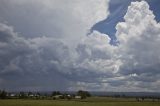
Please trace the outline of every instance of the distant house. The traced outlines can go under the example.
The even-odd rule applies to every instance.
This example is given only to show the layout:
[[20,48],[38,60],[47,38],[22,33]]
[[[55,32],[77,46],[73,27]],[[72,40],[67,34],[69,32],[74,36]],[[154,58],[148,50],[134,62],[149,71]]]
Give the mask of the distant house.
[[68,94],[67,97],[71,97],[72,96]]
[[40,94],[35,94],[35,97],[40,97]]
[[75,99],[81,99],[81,96],[75,96]]
[[55,99],[59,99],[63,97],[63,95],[55,95],[54,97]]
[[13,97],[17,96],[15,95],[17,94],[13,94],[13,93],[8,96]]
[[31,94],[27,96],[31,97],[35,97],[34,96],[33,94]]

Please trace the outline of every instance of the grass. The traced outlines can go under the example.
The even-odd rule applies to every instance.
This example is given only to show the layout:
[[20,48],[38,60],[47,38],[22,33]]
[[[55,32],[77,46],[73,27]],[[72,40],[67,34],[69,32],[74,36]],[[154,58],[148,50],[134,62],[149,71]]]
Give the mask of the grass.
[[91,97],[93,98],[89,98],[84,100],[69,100],[71,101],[65,100],[26,100],[16,99],[4,100],[0,100],[0,106],[160,106],[160,102],[156,101],[158,102],[154,102],[147,100],[148,101],[138,102],[134,100],[136,99],[121,99],[123,98],[118,99],[114,98],[100,97]]

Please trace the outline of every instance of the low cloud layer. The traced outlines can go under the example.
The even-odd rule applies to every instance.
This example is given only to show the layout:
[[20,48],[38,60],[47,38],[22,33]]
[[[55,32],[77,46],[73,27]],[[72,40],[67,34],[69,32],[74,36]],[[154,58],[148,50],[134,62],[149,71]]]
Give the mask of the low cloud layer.
[[[95,0],[66,2],[57,0],[52,1],[50,0],[46,0],[45,2],[36,0],[34,2],[30,0],[11,0],[8,2],[2,0],[0,4],[6,6],[6,10],[0,10],[2,14],[0,29],[0,87],[1,89],[5,88],[11,90],[74,90],[83,89],[87,90],[130,91],[159,91],[160,84],[159,81],[160,74],[159,70],[160,62],[159,50],[160,30],[160,24],[155,21],[155,17],[151,10],[149,10],[149,6],[146,1],[138,2],[132,2],[128,9],[126,14],[124,17],[124,22],[119,22],[116,27],[117,33],[116,31],[117,42],[119,42],[116,46],[110,45],[110,39],[108,35],[95,31],[88,33],[91,27],[98,22],[104,19],[109,15],[108,4],[109,0]],[[20,31],[20,25],[18,25],[18,20],[14,23],[13,16],[25,18],[20,20],[20,23],[22,20],[22,27],[31,27],[31,29],[23,28],[22,33],[16,33]],[[8,19],[9,15],[6,11],[11,10],[12,8],[13,15],[11,19]],[[7,25],[3,18],[7,19],[8,23],[12,23],[14,27]],[[41,35],[35,34],[37,26],[39,28]],[[16,10],[19,10],[19,13],[29,12],[20,16]],[[37,13],[37,16],[32,14]],[[27,31],[32,31],[30,32],[24,33]],[[25,20],[29,20],[26,23]],[[23,7],[20,11],[19,9]]]

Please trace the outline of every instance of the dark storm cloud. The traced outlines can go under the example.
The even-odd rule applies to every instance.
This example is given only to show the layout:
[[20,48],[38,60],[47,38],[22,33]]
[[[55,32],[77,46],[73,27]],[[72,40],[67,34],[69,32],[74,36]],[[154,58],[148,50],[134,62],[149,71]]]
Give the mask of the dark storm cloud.
[[[30,52],[32,51],[28,44],[27,44],[26,40],[20,37],[19,38],[15,32],[14,34],[12,27],[10,27],[4,24],[0,24],[0,39],[1,37],[0,46],[0,58],[1,56],[0,61],[1,65],[0,69],[1,67],[1,72],[5,72],[5,68],[6,68],[10,69],[11,68],[6,66],[10,64],[12,68],[12,62],[11,60],[13,60],[20,56],[25,55],[26,55]],[[15,69],[16,67],[15,65],[15,67],[13,66]]]
[[[35,89],[39,90],[39,89],[43,90],[48,89],[48,90],[55,89],[60,89],[62,90],[66,85],[66,89],[69,83],[65,77],[64,78],[61,72],[61,67],[64,71],[62,64],[63,64],[63,60],[66,60],[66,58],[69,58],[68,49],[63,43],[57,40],[51,38],[47,38],[43,37],[34,39],[26,39],[21,37],[20,38],[18,34],[13,31],[13,28],[4,24],[0,24],[0,34],[1,38],[0,45],[0,75],[1,80],[6,83],[1,83],[1,88],[6,87],[7,89],[18,90],[23,90],[23,89],[27,90],[27,88],[32,90]],[[59,82],[63,82],[65,84],[60,85]]]
[[[104,0],[103,2],[89,0],[85,2],[80,0],[77,2],[67,2],[67,4],[59,0],[50,1],[50,0],[43,1],[19,0],[11,0],[8,2],[1,0],[0,5],[3,5],[0,10],[2,22],[4,18],[7,21],[0,24],[0,88],[12,89],[17,90],[21,89],[30,90],[50,90],[54,89],[61,90],[76,90],[80,89],[97,90],[116,90],[126,91],[137,90],[141,91],[146,87],[145,91],[158,91],[159,83],[159,67],[160,53],[159,49],[160,25],[155,21],[153,13],[149,10],[149,6],[145,1],[139,2],[135,2],[130,5],[124,18],[124,22],[119,22],[116,26],[116,35],[119,45],[115,46],[110,45],[109,43],[111,39],[105,34],[95,31],[87,35],[89,29],[96,23],[106,18],[109,13],[106,5],[108,2]],[[43,35],[43,31],[48,33],[52,36]],[[7,22],[15,27],[15,31],[11,26],[7,25]],[[42,10],[38,12],[39,8]],[[16,33],[21,31],[23,33]],[[49,31],[53,28],[52,32]],[[73,9],[69,7],[75,7]],[[37,15],[33,14],[37,13]],[[22,23],[22,30],[21,26]]]

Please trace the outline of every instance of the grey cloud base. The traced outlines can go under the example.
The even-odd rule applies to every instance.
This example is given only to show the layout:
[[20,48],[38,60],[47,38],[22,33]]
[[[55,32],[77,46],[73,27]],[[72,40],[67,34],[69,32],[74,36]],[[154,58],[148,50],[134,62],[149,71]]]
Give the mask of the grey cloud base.
[[[71,5],[77,7],[77,3],[68,3],[67,10],[55,9],[58,11],[62,11],[70,14],[70,10],[73,13],[72,20],[67,19],[74,24],[69,29],[64,25],[60,24],[63,32],[62,36],[53,35],[53,36],[26,37],[14,31],[12,27],[2,23],[0,25],[0,89],[5,88],[11,90],[77,90],[82,89],[87,90],[128,91],[159,91],[160,83],[160,73],[159,69],[160,63],[159,49],[160,31],[160,24],[155,21],[153,13],[149,9],[149,5],[145,1],[139,2],[134,2],[128,7],[128,11],[124,17],[125,22],[119,22],[116,27],[117,30],[116,35],[118,41],[120,42],[118,46],[113,46],[109,44],[110,40],[109,36],[94,30],[91,34],[87,35],[89,27],[90,28],[97,22],[106,18],[108,14],[106,5],[109,2],[105,0],[103,2],[90,0],[86,3],[92,3],[91,7],[83,10],[88,10],[89,12],[85,14],[81,11],[81,6],[87,7],[83,1],[77,2],[80,6],[73,11],[73,10],[68,7]],[[20,3],[18,5],[24,5],[24,2],[18,1],[14,0],[14,3]],[[51,1],[47,0],[49,3],[45,2],[46,3],[36,2],[38,3],[49,6],[50,2]],[[82,22],[81,26],[73,26],[78,22]],[[61,5],[62,3],[55,0],[53,3]],[[85,17],[77,17],[77,10],[81,16]],[[97,15],[91,13],[97,11]],[[54,10],[51,5],[50,10]],[[92,16],[94,20],[89,20]],[[93,10],[92,7],[96,7]],[[103,12],[102,9],[106,9]],[[69,32],[73,30],[73,33]],[[57,27],[57,23],[55,27]],[[26,1],[25,2],[30,3]]]

